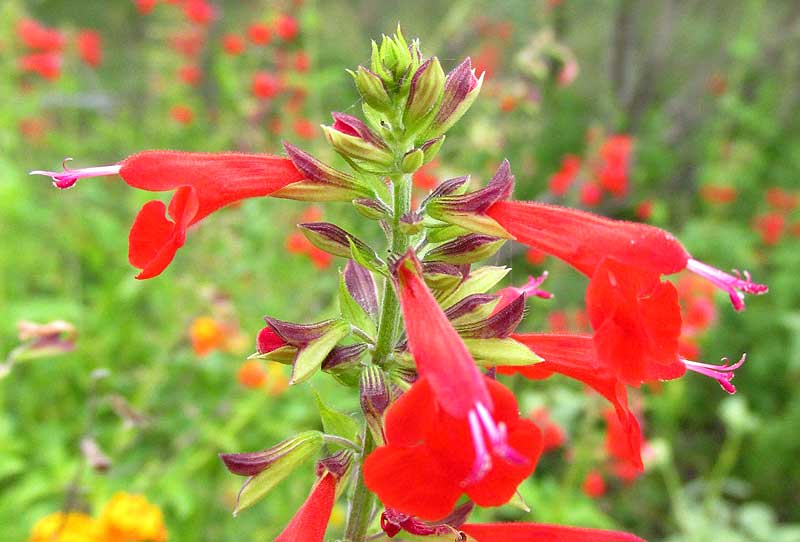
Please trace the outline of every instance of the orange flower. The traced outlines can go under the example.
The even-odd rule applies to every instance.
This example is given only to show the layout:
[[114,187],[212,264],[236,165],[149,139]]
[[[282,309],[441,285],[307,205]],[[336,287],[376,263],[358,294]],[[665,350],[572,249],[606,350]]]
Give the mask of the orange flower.
[[230,331],[222,324],[211,317],[207,316],[195,318],[190,326],[189,333],[193,349],[198,356],[204,356],[216,349],[220,349],[224,346]]
[[255,389],[262,387],[267,381],[267,374],[262,363],[258,360],[250,360],[241,365],[237,374],[237,379],[240,384],[246,388]]
[[102,542],[165,542],[168,537],[161,510],[155,505],[149,502],[144,496],[122,492],[117,492],[102,510],[99,521],[103,531]]
[[43,517],[36,522],[32,529],[29,542],[101,542],[102,527],[92,518],[84,513],[76,512],[67,513],[57,512]]

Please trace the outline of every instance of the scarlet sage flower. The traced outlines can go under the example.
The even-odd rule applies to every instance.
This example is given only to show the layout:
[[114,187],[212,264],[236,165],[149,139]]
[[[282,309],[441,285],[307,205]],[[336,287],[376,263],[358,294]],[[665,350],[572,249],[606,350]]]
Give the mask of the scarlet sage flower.
[[43,53],[36,53],[23,56],[19,60],[19,68],[24,72],[36,73],[43,78],[52,81],[56,80],[61,76],[62,57],[60,53],[54,52],[47,52]]
[[198,66],[190,64],[189,65],[185,65],[179,68],[178,75],[180,80],[187,85],[196,86],[199,84],[202,77],[202,72]]
[[646,542],[635,535],[623,532],[545,524],[523,523],[497,523],[493,524],[464,524],[459,528],[477,542],[531,542],[535,541],[548,542]]
[[364,471],[365,481],[387,506],[426,519],[436,519],[447,515],[463,492],[481,506],[497,506],[508,501],[521,481],[532,473],[541,450],[541,434],[531,421],[520,419],[514,395],[503,386],[481,375],[463,342],[423,281],[421,267],[413,252],[409,252],[394,265],[394,276],[406,328],[408,344],[421,378],[387,411],[386,426],[387,445],[379,448],[367,458]]
[[[484,426],[494,428],[487,432],[490,449],[486,445],[477,416],[468,418],[451,416],[440,403],[429,379],[423,376],[386,411],[385,420],[386,445],[378,448],[367,457],[364,466],[364,479],[367,486],[378,495],[385,506],[428,520],[440,519],[450,513],[460,496],[464,493],[479,506],[498,506],[506,503],[514,494],[518,485],[532,473],[542,449],[542,434],[530,420],[520,419],[516,401],[511,391],[489,377],[480,376],[493,403],[493,411]],[[476,479],[476,460],[481,461],[481,457],[488,462],[488,468],[480,467],[481,477]]]
[[586,207],[595,207],[601,203],[602,199],[602,191],[599,185],[593,182],[586,182],[580,187],[579,198],[581,204]]
[[62,33],[55,29],[48,28],[33,19],[22,19],[17,24],[16,28],[18,36],[23,45],[30,49],[53,52],[58,52],[62,50],[66,41]]
[[158,0],[134,0],[137,10],[141,15],[146,15],[152,12],[156,5]]
[[606,491],[606,484],[601,474],[597,470],[592,470],[587,475],[582,485],[582,491],[588,496],[594,498],[598,498],[604,495]]
[[183,7],[184,13],[188,20],[200,25],[208,25],[216,18],[216,9],[206,0],[185,0]]
[[158,276],[169,264],[185,241],[187,229],[218,209],[246,198],[267,196],[304,177],[289,159],[265,154],[220,153],[216,154],[167,151],[146,151],[128,157],[118,164],[72,170],[65,168],[64,172],[35,171],[31,173],[50,176],[59,189],[69,188],[82,178],[119,174],[127,184],[135,188],[151,191],[176,191],[167,208],[162,201],[150,201],[143,206],[135,220],[129,236],[129,262],[142,271],[135,278],[142,279]]
[[280,92],[282,86],[280,79],[276,76],[267,72],[260,71],[254,74],[251,87],[252,92],[255,97],[264,100],[272,98]]
[[625,439],[621,442],[625,447],[625,456],[631,464],[642,471],[641,452],[641,434],[638,421],[629,407],[626,387],[609,368],[599,361],[592,335],[556,334],[514,334],[510,337],[523,344],[545,360],[531,366],[498,367],[498,372],[505,374],[520,374],[527,378],[539,380],[547,378],[557,373],[582,382],[603,396],[611,403],[624,430]]
[[632,139],[626,135],[615,135],[606,139],[601,146],[599,153],[601,162],[596,174],[598,183],[602,188],[616,196],[624,196],[628,189],[628,177],[632,144]]
[[336,485],[337,480],[333,473],[327,471],[316,483],[307,499],[284,530],[275,538],[276,542],[323,542],[325,533],[335,501]]
[[295,18],[286,14],[280,14],[275,21],[275,33],[284,41],[291,41],[295,39],[299,33],[299,24]]
[[189,125],[193,122],[194,118],[194,112],[189,106],[181,104],[173,106],[170,110],[170,115],[174,121],[180,124],[185,125]]
[[226,53],[231,56],[237,56],[243,53],[245,49],[245,42],[238,34],[226,34],[222,39],[222,46]]
[[91,30],[82,30],[77,37],[77,44],[79,55],[83,62],[88,66],[92,68],[97,68],[102,62],[103,57],[102,42],[101,36],[98,32]]
[[741,311],[744,307],[744,294],[764,294],[768,289],[766,285],[754,283],[746,271],[742,277],[737,271],[734,276],[694,259],[677,239],[669,233],[650,225],[611,219],[579,210],[534,202],[498,201],[488,208],[486,215],[494,220],[521,243],[559,258],[588,276],[592,276],[603,259],[607,257],[625,264],[660,274],[672,274],[685,269],[702,276],[727,292],[735,309]]
[[270,43],[271,39],[271,31],[268,25],[264,23],[253,23],[248,27],[247,32],[248,37],[251,42],[256,45],[266,45]]
[[548,182],[549,190],[554,196],[562,196],[566,194],[580,170],[581,166],[581,161],[579,157],[574,155],[567,155],[562,160],[560,169],[550,177]]

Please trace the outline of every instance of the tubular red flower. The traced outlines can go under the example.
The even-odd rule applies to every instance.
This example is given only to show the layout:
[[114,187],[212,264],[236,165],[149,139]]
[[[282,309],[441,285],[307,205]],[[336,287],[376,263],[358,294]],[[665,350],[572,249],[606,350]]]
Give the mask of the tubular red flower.
[[[267,196],[304,177],[287,158],[263,154],[220,153],[216,154],[167,151],[147,151],[130,156],[116,165],[66,171],[62,173],[42,171],[31,172],[50,176],[58,188],[70,188],[81,178],[118,174],[132,187],[150,191],[175,191],[168,208],[162,201],[150,201],[143,206],[136,218],[129,235],[129,262],[142,271],[135,278],[144,279],[159,275],[171,262],[177,250],[184,244],[187,229],[218,209],[245,198]],[[172,220],[166,217],[167,210]]]
[[623,383],[637,387],[643,382],[678,378],[684,374],[686,369],[678,355],[678,345],[682,324],[677,290],[671,282],[661,282],[658,274],[606,259],[597,266],[586,292],[586,306],[591,325],[595,331],[594,341],[599,361],[611,369]]
[[452,417],[459,420],[468,429],[472,446],[465,442],[473,458],[472,469],[454,483],[477,484],[489,473],[497,469],[492,459],[493,454],[502,458],[509,464],[526,464],[525,458],[509,443],[506,429],[503,424],[495,422],[495,408],[484,378],[480,373],[466,346],[423,281],[421,264],[410,249],[394,266],[394,275],[407,335],[409,349],[414,357],[419,375],[428,381],[436,406]]
[[276,538],[276,542],[323,542],[325,533],[335,500],[337,479],[332,472],[326,472],[316,483],[307,499],[286,527]]
[[531,379],[546,379],[555,372],[582,382],[606,398],[613,406],[624,431],[625,436],[626,456],[629,462],[639,470],[643,470],[641,458],[641,433],[638,421],[628,405],[627,390],[625,386],[610,369],[598,360],[593,338],[589,335],[555,334],[515,334],[510,337],[523,344],[545,360],[531,366],[498,367],[498,372],[505,374],[519,374]]
[[583,211],[535,202],[497,201],[486,211],[486,215],[494,220],[521,243],[558,257],[587,276],[592,276],[603,259],[607,257],[629,265],[660,274],[671,274],[686,269],[706,278],[729,294],[735,310],[744,309],[744,294],[762,294],[768,291],[767,286],[752,282],[746,271],[743,278],[737,271],[733,276],[694,259],[676,238],[664,230],[645,224],[610,219]]
[[92,68],[97,68],[102,62],[103,58],[102,39],[99,33],[93,30],[82,30],[77,37],[77,45],[80,57],[85,64]]
[[633,534],[623,532],[556,525],[528,523],[496,523],[494,524],[463,524],[460,529],[478,542],[618,542],[646,542]]
[[[453,416],[440,406],[429,379],[422,377],[387,410],[385,418],[386,445],[378,448],[367,457],[364,467],[364,480],[368,487],[377,494],[386,507],[428,520],[440,519],[450,513],[460,496],[464,493],[479,506],[498,506],[507,502],[513,495],[518,485],[533,472],[542,448],[542,434],[530,420],[520,418],[516,401],[509,389],[487,377],[482,377],[494,405],[494,420],[479,429],[487,433],[488,444],[482,440],[476,445],[474,425],[483,423],[478,414],[467,418]],[[474,466],[483,453],[491,467],[477,480],[474,476]]]

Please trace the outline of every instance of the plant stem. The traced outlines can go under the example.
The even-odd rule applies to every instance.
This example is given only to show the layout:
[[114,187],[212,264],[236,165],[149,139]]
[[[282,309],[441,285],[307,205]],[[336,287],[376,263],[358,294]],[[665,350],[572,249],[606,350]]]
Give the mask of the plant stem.
[[355,466],[356,483],[351,497],[344,537],[344,542],[364,542],[370,524],[375,497],[364,483],[363,474],[363,460],[372,450],[375,444],[370,431],[365,426],[363,444],[363,450],[359,464]]
[[[375,497],[365,485],[363,475],[363,466],[365,459],[376,445],[365,422],[362,452],[355,467],[355,483],[351,497],[344,537],[344,542],[365,542],[372,517],[372,513],[375,503]],[[372,359],[374,364],[382,365],[393,349],[400,320],[400,309],[399,302],[390,279],[386,278],[384,285],[381,313],[377,340]],[[405,252],[409,245],[409,236],[400,230],[400,218],[410,210],[411,202],[411,176],[398,173],[391,176],[394,190],[393,199],[393,217],[391,227],[390,254],[395,255]],[[394,150],[398,166],[404,155],[406,143],[399,141]]]

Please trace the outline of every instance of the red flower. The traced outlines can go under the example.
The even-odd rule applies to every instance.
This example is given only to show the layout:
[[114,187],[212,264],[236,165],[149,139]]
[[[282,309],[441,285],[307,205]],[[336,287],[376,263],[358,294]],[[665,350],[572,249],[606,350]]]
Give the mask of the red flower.
[[635,213],[637,218],[642,221],[648,221],[652,217],[654,206],[653,200],[644,200],[637,205],[635,209]]
[[538,249],[561,259],[588,276],[592,276],[603,259],[607,257],[622,263],[660,274],[671,274],[686,269],[704,277],[728,293],[735,309],[741,311],[744,307],[744,293],[761,294],[768,290],[767,286],[752,282],[748,274],[733,276],[694,259],[674,236],[665,231],[650,225],[611,219],[583,211],[535,202],[499,201],[487,209],[486,215],[493,219],[520,242],[530,247]]
[[[369,472],[365,469],[365,480],[387,506],[425,518],[435,518],[446,515],[465,490],[480,505],[498,505],[508,500],[521,480],[531,473],[541,450],[541,436],[531,421],[520,420],[513,397],[505,388],[481,375],[463,342],[423,281],[421,265],[410,249],[392,268],[405,325],[408,346],[414,358],[420,379],[405,396],[389,409],[396,417],[391,429],[387,418],[387,446],[378,449],[368,460]],[[418,469],[420,484],[415,494],[409,493],[405,470]],[[524,435],[524,443],[519,443],[517,437]],[[418,464],[408,463],[407,457]]]
[[731,203],[736,200],[738,193],[736,188],[732,186],[718,185],[709,184],[704,186],[700,189],[701,198],[708,203],[713,204],[726,204]]
[[62,58],[61,54],[56,52],[46,52],[42,53],[35,53],[23,56],[19,60],[19,67],[24,72],[36,73],[43,78],[52,81],[57,80],[61,75]]
[[216,18],[216,8],[205,0],[185,0],[183,7],[184,13],[188,20],[200,25],[208,25]]
[[97,32],[92,30],[82,30],[77,37],[77,44],[80,58],[89,66],[93,68],[97,68],[101,64],[103,56],[101,35]]
[[299,24],[295,18],[286,14],[280,14],[275,21],[275,33],[284,41],[291,41],[295,39],[299,33]]
[[253,23],[248,27],[247,32],[248,37],[253,44],[258,45],[266,45],[270,43],[271,39],[271,31],[268,25],[264,23]]
[[308,119],[304,118],[299,118],[294,121],[293,126],[294,131],[297,136],[303,139],[309,140],[314,138],[315,135],[316,125]]
[[271,73],[260,71],[254,74],[251,87],[253,95],[258,98],[264,100],[272,98],[278,94],[281,90],[282,85],[280,79]]
[[681,331],[681,317],[677,290],[671,282],[661,282],[657,273],[638,269],[606,258],[595,270],[586,292],[586,304],[590,321],[595,332],[594,339],[599,361],[612,369],[620,380],[628,385],[637,386],[646,381],[675,379],[683,375],[686,369],[678,355],[678,341]]
[[[499,449],[486,450],[480,435],[477,442],[473,420],[450,415],[440,404],[429,379],[424,377],[419,380],[387,410],[385,421],[386,445],[378,448],[367,457],[364,467],[364,481],[387,507],[428,520],[442,518],[450,512],[461,495],[465,494],[479,506],[498,506],[506,503],[513,495],[518,485],[533,472],[542,448],[541,433],[530,420],[520,419],[516,401],[511,391],[488,377],[481,377],[494,405],[493,414],[507,447],[513,447],[520,460],[511,462]],[[492,463],[491,469],[476,481],[473,473],[476,459],[483,452]]]
[[588,496],[594,498],[598,498],[602,496],[606,493],[606,484],[601,474],[597,470],[592,470],[587,475],[582,485],[582,491]]
[[634,535],[622,532],[555,525],[526,523],[498,523],[494,524],[464,524],[459,528],[477,542],[633,542],[645,542],[644,540]]
[[307,499],[286,527],[276,538],[275,542],[323,542],[325,533],[335,501],[337,480],[336,476],[330,472],[326,472],[317,481]]
[[767,203],[773,208],[778,211],[786,212],[790,212],[797,208],[798,204],[800,204],[800,194],[783,189],[779,187],[774,187],[767,190],[766,197]]
[[[218,209],[245,198],[267,196],[291,183],[302,180],[303,176],[289,159],[265,154],[218,153],[214,154],[167,151],[147,151],[130,156],[117,165],[66,171],[62,173],[42,171],[31,172],[50,176],[58,188],[69,188],[82,178],[118,174],[132,187],[150,191],[175,191],[168,208],[160,201],[150,201],[143,206],[136,218],[129,235],[129,262],[142,271],[135,278],[142,279],[158,276],[170,263],[178,249],[184,244],[187,229]],[[166,217],[167,209],[172,220]]]
[[55,29],[48,28],[33,19],[22,19],[17,23],[16,30],[19,38],[27,48],[32,49],[49,52],[58,52],[62,50],[66,41],[62,33]]
[[134,0],[134,2],[138,11],[141,15],[145,15],[149,14],[153,10],[156,5],[158,0]]
[[237,56],[243,53],[245,49],[245,42],[239,35],[230,33],[232,34],[226,34],[222,39],[222,44],[223,48],[228,55]]
[[299,72],[305,72],[309,70],[311,62],[309,55],[304,51],[300,50],[295,53],[293,61],[293,65],[295,70]]
[[202,77],[202,72],[198,66],[190,64],[189,65],[185,65],[180,68],[178,73],[180,80],[188,85],[194,86],[198,85]]
[[625,446],[625,458],[642,471],[641,452],[641,439],[638,421],[628,405],[627,390],[612,371],[598,360],[593,337],[586,335],[556,334],[517,334],[510,337],[525,345],[545,360],[530,366],[512,367],[498,367],[498,372],[505,374],[517,373],[532,379],[546,379],[554,373],[558,373],[582,382],[598,392],[612,404],[624,431],[625,438],[619,441]]
[[593,182],[586,182],[581,187],[579,196],[580,202],[583,206],[590,207],[596,207],[602,200],[602,192],[600,186]]
[[195,29],[190,29],[173,35],[170,39],[170,44],[173,49],[189,58],[196,57],[202,49],[205,42],[205,37],[204,33]]
[[[619,418],[613,410],[607,410],[603,413],[606,423],[606,434],[605,445],[606,451],[612,460],[612,471],[620,478],[626,481],[632,481],[641,474],[640,464],[631,460],[629,452],[630,448],[628,441],[629,437],[628,432],[628,428],[620,422]],[[639,439],[638,448],[641,449],[644,443],[641,433],[636,433]]]
[[170,109],[170,115],[172,119],[181,124],[185,125],[189,125],[193,122],[194,118],[194,112],[192,108],[186,105],[181,104],[177,104]]
[[754,222],[754,229],[760,234],[763,244],[770,246],[775,245],[780,242],[786,228],[786,217],[778,213],[772,212],[755,217]]
[[567,193],[572,183],[575,179],[581,168],[581,161],[579,157],[574,155],[566,155],[562,160],[560,169],[550,177],[548,183],[550,192],[556,196],[562,196]]
[[601,162],[596,173],[598,183],[602,188],[616,196],[620,197],[626,195],[628,188],[628,179],[630,156],[632,149],[632,139],[626,135],[615,135],[606,139],[601,146],[599,151]]
[[412,175],[412,180],[413,186],[426,191],[434,188],[438,184],[439,176],[435,173],[439,165],[438,160],[435,159],[421,167]]

